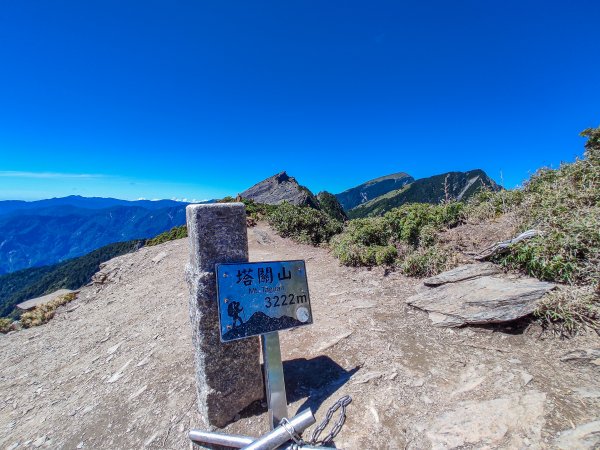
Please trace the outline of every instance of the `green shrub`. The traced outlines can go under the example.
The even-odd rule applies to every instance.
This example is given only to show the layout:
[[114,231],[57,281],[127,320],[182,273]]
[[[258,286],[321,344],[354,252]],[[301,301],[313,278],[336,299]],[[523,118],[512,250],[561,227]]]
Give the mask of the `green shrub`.
[[534,228],[543,232],[542,236],[513,246],[507,254],[496,261],[507,267],[521,270],[541,279],[581,285],[596,284],[600,278],[600,158],[595,157],[600,151],[595,140],[600,133],[600,129],[586,130],[585,135],[590,137],[586,145],[586,159],[578,160],[573,163],[561,165],[557,170],[541,169],[527,182],[523,190],[523,199],[517,211],[518,224],[521,231]]
[[343,232],[339,235],[333,238],[330,245],[334,256],[338,258],[343,265],[354,266],[370,266],[378,264],[390,264],[394,262],[397,252],[394,246],[390,244],[390,233],[389,228],[382,217],[373,218],[355,219],[348,222]]
[[520,206],[524,198],[524,193],[522,189],[493,191],[488,189],[482,189],[469,199],[465,205],[463,213],[464,219],[473,222],[478,223],[493,219],[501,215],[509,212]]
[[354,243],[366,246],[379,245],[387,245],[391,235],[386,222],[381,218],[377,217],[377,218],[354,219],[348,223],[343,233],[348,239]]
[[338,238],[334,238],[332,242],[332,249],[334,256],[338,258],[341,264],[348,266],[371,266],[376,263],[375,252],[375,248],[349,242],[345,241],[341,242],[334,241]]
[[0,318],[0,333],[7,333],[13,330],[13,320],[9,318]]
[[437,246],[432,246],[425,248],[419,248],[406,256],[401,264],[401,268],[404,274],[408,276],[421,277],[429,277],[440,273],[449,268],[451,261],[450,254],[445,250]]
[[41,304],[35,307],[33,310],[26,312],[21,315],[20,321],[22,328],[28,328],[41,325],[46,323],[54,317],[56,311],[59,307],[68,303],[75,299],[77,297],[76,293],[69,293],[58,297],[46,303]]
[[[352,266],[390,265],[403,260],[406,253],[411,257],[407,263],[407,273],[418,276],[422,273],[429,273],[441,266],[439,252],[426,252],[414,253],[415,249],[435,246],[438,234],[443,228],[455,226],[461,222],[463,207],[461,203],[453,202],[441,205],[421,204],[407,204],[391,210],[382,217],[373,217],[350,220],[341,234],[332,239],[331,246],[334,256],[338,258],[342,264]],[[415,269],[411,267],[420,265],[431,265],[431,268]],[[408,247],[407,251],[398,252],[398,248]]]
[[153,246],[161,244],[170,241],[178,239],[186,238],[188,236],[187,231],[186,225],[185,225],[175,227],[168,231],[162,233],[158,235],[153,238],[146,241],[146,246]]
[[575,334],[586,325],[596,330],[600,330],[600,300],[597,294],[594,292],[592,287],[579,288],[571,286],[567,286],[556,290],[545,296],[539,303],[534,313],[534,315],[545,329],[549,329],[563,336]]
[[391,245],[385,246],[379,246],[375,247],[375,261],[377,265],[392,265],[395,261],[398,256],[398,252],[395,246]]
[[[255,221],[263,220],[272,212],[277,209],[278,205],[270,205],[266,204],[258,203],[253,200],[237,197],[239,198],[235,198],[228,196],[218,201],[218,203],[223,203],[240,202],[244,204],[246,209],[246,213],[247,217]],[[252,223],[252,221],[248,221],[248,224]]]
[[366,245],[353,241],[349,235],[343,234],[335,236],[331,241],[330,245],[333,255],[338,258],[341,264],[348,266],[363,266],[386,265],[393,265],[398,255],[396,247],[392,245]]
[[439,229],[434,225],[429,224],[422,227],[419,232],[419,242],[420,246],[427,247],[434,245],[437,241]]
[[328,215],[333,219],[341,222],[345,222],[348,218],[342,206],[335,196],[327,191],[323,191],[317,195],[317,199],[319,203],[320,209]]
[[[404,241],[416,247],[419,245],[420,236],[422,228],[428,226],[434,228],[438,231],[445,227],[455,227],[461,222],[464,205],[458,202],[453,202],[449,203],[437,205],[419,203],[405,204],[398,208],[393,209],[384,215],[384,220],[388,226],[392,236],[397,241]],[[431,235],[431,228],[429,232]]]
[[336,234],[342,231],[342,223],[332,219],[326,214],[321,211],[308,207],[298,207],[285,202],[273,209],[267,214],[267,219],[270,225],[283,237],[289,237],[299,242],[315,245],[326,243]]

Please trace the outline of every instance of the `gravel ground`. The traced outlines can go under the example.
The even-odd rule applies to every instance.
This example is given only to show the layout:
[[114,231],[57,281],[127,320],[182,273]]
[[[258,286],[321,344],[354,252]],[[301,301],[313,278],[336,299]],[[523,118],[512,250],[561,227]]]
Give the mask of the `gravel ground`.
[[[325,249],[296,244],[275,235],[267,226],[261,224],[249,230],[251,260],[306,259],[315,325],[280,333],[290,413],[311,405],[319,422],[330,405],[342,395],[352,395],[347,422],[336,441],[338,448],[358,449],[375,448],[594,448],[594,431],[600,431],[599,357],[592,352],[564,362],[561,358],[574,350],[600,348],[600,338],[592,333],[565,340],[540,335],[540,330],[523,322],[506,326],[447,329],[431,327],[425,313],[403,304],[420,282],[395,272],[341,267]],[[191,448],[186,432],[191,428],[206,428],[196,411],[193,363],[184,268],[188,258],[188,241],[184,239],[145,249],[110,260],[101,270],[109,275],[106,283],[83,288],[77,300],[65,306],[49,324],[0,336],[0,448],[94,449]],[[259,436],[268,429],[264,404],[256,404],[240,414],[240,419],[226,428],[227,432]]]

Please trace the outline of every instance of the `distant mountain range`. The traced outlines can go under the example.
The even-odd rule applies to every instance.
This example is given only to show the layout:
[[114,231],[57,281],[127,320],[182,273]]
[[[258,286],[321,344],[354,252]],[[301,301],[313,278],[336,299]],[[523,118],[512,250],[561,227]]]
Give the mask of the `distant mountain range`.
[[[53,264],[83,255],[111,243],[151,238],[174,227],[185,224],[185,211],[186,203],[169,200],[151,201],[145,200],[131,201],[108,198],[71,196],[31,202],[17,201],[0,201],[0,275],[23,269]],[[374,179],[335,195],[323,192],[317,196],[284,171],[258,183],[242,193],[241,197],[261,203],[276,204],[286,201],[298,206],[306,206],[320,209],[338,220],[378,215],[408,202],[421,202],[438,203],[447,197],[458,200],[465,200],[483,186],[496,190],[500,188],[481,169],[465,172],[453,172],[416,180],[407,173],[401,172]]]
[[22,269],[47,265],[86,254],[110,243],[148,238],[185,223],[185,203],[168,200],[156,201],[130,201],[107,198],[88,198],[73,196],[33,202],[7,201],[0,202],[0,274],[13,272]]
[[335,195],[342,206],[347,211],[364,203],[374,199],[391,191],[397,190],[414,181],[414,178],[406,173],[400,172],[371,180],[357,186]]
[[[169,200],[159,200],[155,201],[145,200],[130,201],[112,198],[90,197],[85,197],[73,195],[67,197],[47,199],[36,201],[24,201],[14,200],[0,201],[0,215],[8,214],[15,211],[32,210],[40,211],[48,208],[53,212],[52,208],[63,207],[73,207],[87,209],[100,209],[118,206],[134,206],[152,210],[162,209],[166,208],[179,206],[186,203]],[[54,211],[59,211],[59,209],[55,209]]]
[[454,200],[461,201],[466,200],[483,187],[495,191],[501,188],[482,170],[476,169],[465,172],[450,172],[416,180],[406,184],[399,189],[391,190],[379,196],[346,211],[349,218],[356,218],[381,215],[393,208],[398,207],[406,203],[439,203],[445,200]]

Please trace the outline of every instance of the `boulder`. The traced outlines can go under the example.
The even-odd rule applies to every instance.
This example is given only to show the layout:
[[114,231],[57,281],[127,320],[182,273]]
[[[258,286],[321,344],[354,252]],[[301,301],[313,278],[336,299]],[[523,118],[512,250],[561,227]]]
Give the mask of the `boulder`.
[[553,283],[542,282],[533,278],[524,277],[520,278],[504,275],[491,263],[461,266],[425,280],[416,295],[410,297],[405,301],[411,305],[429,312],[429,316],[435,326],[455,327],[470,324],[500,323],[517,319],[533,313],[537,305],[538,300],[555,287]]

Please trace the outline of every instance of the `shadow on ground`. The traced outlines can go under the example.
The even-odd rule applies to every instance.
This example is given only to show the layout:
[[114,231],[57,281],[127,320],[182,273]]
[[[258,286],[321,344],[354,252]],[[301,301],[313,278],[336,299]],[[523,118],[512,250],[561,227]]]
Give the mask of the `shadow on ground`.
[[[286,391],[286,395],[288,404],[302,399],[306,399],[296,411],[288,411],[291,417],[310,407],[314,412],[358,371],[359,366],[347,371],[328,356],[319,356],[311,359],[300,358],[283,362]],[[241,412],[240,417],[244,418],[264,414],[267,410],[266,400],[255,402]],[[331,401],[332,405],[337,397]]]
[[[329,357],[325,356],[320,356],[310,359],[301,358],[283,362],[287,399],[288,403],[294,402],[304,398],[306,398],[305,402],[297,409],[296,414],[310,407],[314,413],[315,411],[356,373],[360,367],[356,367],[348,371],[344,369]],[[338,398],[332,399],[332,403]]]
[[511,335],[534,334],[542,331],[535,318],[530,315],[511,321],[503,323],[498,323],[482,325],[469,325],[472,327],[499,333]]

